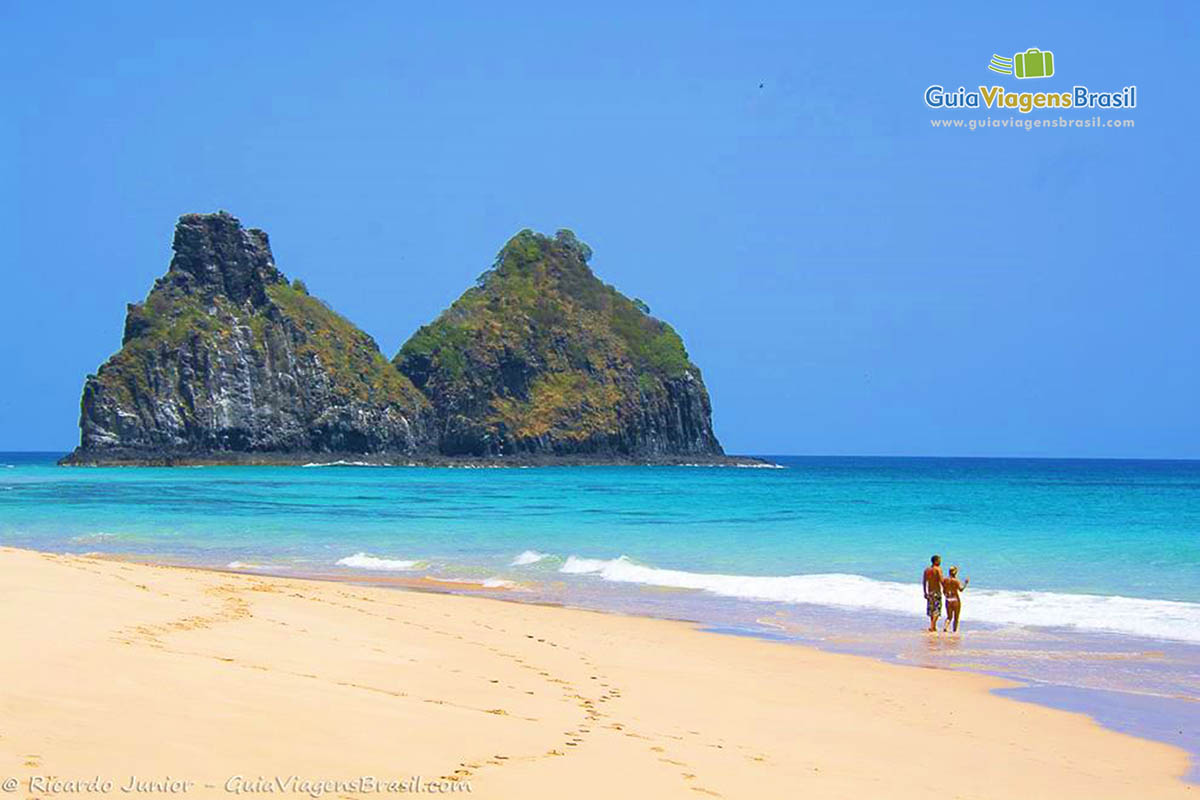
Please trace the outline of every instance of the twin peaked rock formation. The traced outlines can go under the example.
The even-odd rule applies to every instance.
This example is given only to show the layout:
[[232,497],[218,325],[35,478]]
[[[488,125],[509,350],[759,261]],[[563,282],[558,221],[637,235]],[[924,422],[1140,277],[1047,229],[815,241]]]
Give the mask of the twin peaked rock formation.
[[535,461],[722,460],[722,450],[712,431],[709,395],[674,329],[594,276],[587,264],[592,251],[566,230],[552,238],[524,230],[504,245],[493,267],[432,323],[421,328],[389,363],[372,338],[277,270],[266,235],[224,212],[181,216],[175,232],[171,265],[142,303],[128,306],[122,348],[86,380],[81,405],[81,442],[64,463],[282,463],[342,456],[434,460],[461,457]]

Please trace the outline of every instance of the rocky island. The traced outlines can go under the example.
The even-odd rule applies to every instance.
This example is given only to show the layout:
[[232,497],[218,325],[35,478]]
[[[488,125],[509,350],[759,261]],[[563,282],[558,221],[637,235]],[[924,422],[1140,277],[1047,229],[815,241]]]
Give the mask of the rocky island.
[[678,334],[642,304],[600,281],[587,265],[592,251],[567,230],[550,237],[523,230],[500,250],[494,266],[433,322],[417,331],[389,363],[372,338],[277,269],[265,231],[244,228],[234,216],[221,213],[183,215],[176,224],[171,265],[142,303],[128,305],[121,349],[85,380],[81,403],[79,446],[63,464],[305,463],[350,460],[378,463],[478,464],[627,463],[752,463],[756,460],[726,457],[712,429],[709,395]]
[[418,454],[428,450],[432,410],[424,396],[387,361],[372,338],[308,294],[302,282],[289,283],[275,264],[265,232],[243,228],[235,217],[222,213],[184,215],[177,224],[173,244],[174,254],[166,275],[158,279],[144,302],[128,306],[121,350],[85,380],[81,403],[80,446],[67,460],[72,463],[103,462],[170,463],[212,459],[236,461],[253,454],[372,453]]
[[644,303],[629,299],[597,278],[587,265],[592,251],[565,229],[552,238],[526,230],[513,237],[499,253],[495,266],[435,321],[417,331],[394,359],[395,366],[427,396],[434,407],[439,450],[445,455],[494,456],[509,454],[550,455],[585,454],[607,456],[715,456],[723,452],[712,430],[710,401],[698,368],[690,361],[679,336],[669,325],[650,316]]

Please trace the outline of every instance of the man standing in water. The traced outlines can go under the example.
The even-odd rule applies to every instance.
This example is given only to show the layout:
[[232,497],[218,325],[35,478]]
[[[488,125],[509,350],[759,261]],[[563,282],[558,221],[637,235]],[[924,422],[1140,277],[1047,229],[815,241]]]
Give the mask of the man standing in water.
[[941,557],[935,554],[931,558],[931,565],[924,570],[922,581],[924,593],[927,605],[926,612],[930,619],[929,632],[936,632],[937,620],[941,613],[942,603],[942,574],[940,568]]

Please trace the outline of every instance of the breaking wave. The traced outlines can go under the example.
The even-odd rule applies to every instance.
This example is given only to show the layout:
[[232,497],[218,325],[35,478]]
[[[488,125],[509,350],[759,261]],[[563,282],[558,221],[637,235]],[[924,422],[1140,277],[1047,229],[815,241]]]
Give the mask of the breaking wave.
[[366,467],[387,466],[387,465],[369,462],[357,461],[338,460],[330,462],[312,462],[303,464],[302,467],[306,468],[325,467],[347,466]]
[[407,571],[418,567],[420,561],[410,560],[402,560],[379,558],[360,551],[359,553],[337,560],[337,565],[351,568],[378,571]]
[[114,539],[119,537],[116,533],[102,532],[92,532],[94,533],[83,534],[72,537],[71,541],[80,543]]
[[510,566],[524,566],[534,564],[550,557],[551,555],[534,550],[526,550],[519,554],[511,561]]
[[[783,602],[880,611],[917,616],[924,615],[924,601],[919,584],[875,580],[861,575],[837,573],[773,576],[702,573],[657,568],[635,562],[625,556],[610,560],[585,558],[570,555],[558,571],[568,575],[592,575],[605,581],[694,590],[746,600]],[[964,595],[964,611],[971,618],[1002,625],[1064,627],[1200,643],[1200,603],[1100,595],[970,588]]]

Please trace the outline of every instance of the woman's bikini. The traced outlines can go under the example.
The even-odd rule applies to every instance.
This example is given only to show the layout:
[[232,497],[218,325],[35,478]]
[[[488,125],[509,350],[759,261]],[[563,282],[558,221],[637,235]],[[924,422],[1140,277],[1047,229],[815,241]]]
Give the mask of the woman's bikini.
[[948,608],[950,605],[959,606],[961,599],[959,592],[961,584],[956,577],[949,577],[943,581],[943,593],[945,598],[944,602]]

